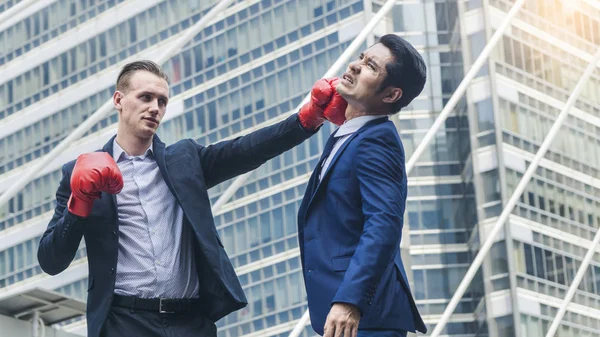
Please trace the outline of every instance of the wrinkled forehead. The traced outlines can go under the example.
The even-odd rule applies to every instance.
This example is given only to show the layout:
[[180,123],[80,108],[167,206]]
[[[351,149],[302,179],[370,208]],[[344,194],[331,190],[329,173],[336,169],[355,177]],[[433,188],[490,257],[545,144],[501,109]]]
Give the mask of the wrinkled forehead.
[[365,49],[362,53],[364,57],[367,57],[374,61],[379,65],[383,67],[389,62],[393,60],[393,56],[389,49],[379,42]]

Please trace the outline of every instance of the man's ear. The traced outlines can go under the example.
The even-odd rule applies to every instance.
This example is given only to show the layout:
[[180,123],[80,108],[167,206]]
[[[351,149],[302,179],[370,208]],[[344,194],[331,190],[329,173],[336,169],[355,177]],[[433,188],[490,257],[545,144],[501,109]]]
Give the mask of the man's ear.
[[403,93],[402,89],[401,88],[389,87],[390,88],[386,89],[386,94],[383,99],[383,102],[388,103],[393,103],[397,101],[402,97]]
[[114,95],[113,93],[113,103],[116,110],[120,111],[122,110],[122,106],[121,101],[123,97],[124,96],[122,92],[118,91],[115,91]]

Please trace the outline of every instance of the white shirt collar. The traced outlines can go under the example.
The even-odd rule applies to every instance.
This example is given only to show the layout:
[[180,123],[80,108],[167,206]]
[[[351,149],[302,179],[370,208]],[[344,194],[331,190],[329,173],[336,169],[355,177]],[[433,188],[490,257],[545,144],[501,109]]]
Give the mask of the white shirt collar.
[[114,159],[116,163],[121,157],[122,156],[126,158],[130,158],[139,157],[142,159],[144,159],[148,156],[153,153],[153,143],[150,144],[149,148],[145,151],[144,155],[138,156],[130,156],[121,148],[117,142],[116,137],[113,141],[113,159]]
[[388,115],[378,115],[376,116],[370,115],[368,116],[362,116],[354,118],[345,122],[340,126],[335,134],[335,138],[341,137],[352,134],[357,131],[367,123],[374,120],[381,118],[388,118]]

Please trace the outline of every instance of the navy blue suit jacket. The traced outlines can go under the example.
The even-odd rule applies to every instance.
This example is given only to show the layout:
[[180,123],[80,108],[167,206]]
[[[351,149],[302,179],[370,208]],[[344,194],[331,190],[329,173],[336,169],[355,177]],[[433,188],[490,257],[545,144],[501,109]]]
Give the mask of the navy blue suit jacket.
[[405,174],[405,156],[403,147],[394,124],[386,119],[379,119],[369,122],[349,137],[335,155],[321,181],[318,181],[319,169],[333,146],[330,140],[310,180],[298,216],[299,241],[312,328],[318,333],[322,334],[327,315],[333,302],[349,303],[358,307],[362,315],[358,329],[385,329],[427,332],[413,299],[399,251],[407,193],[407,178]]
[[[244,136],[205,147],[188,138],[166,147],[156,135],[153,140],[154,155],[163,178],[184,212],[184,226],[191,226],[194,234],[194,249],[200,286],[200,297],[205,306],[199,309],[214,322],[226,315],[247,305],[247,301],[238,279],[216,231],[207,190],[212,187],[235,176],[253,170],[268,160],[301,143],[313,134],[304,130],[298,121],[297,116],[293,116],[279,123]],[[71,193],[70,180],[75,161],[63,165],[63,177],[56,195],[57,203],[54,215],[41,239],[38,251],[38,258],[41,268],[48,274],[55,275],[66,269],[72,261],[83,236],[86,244],[89,268],[89,279],[87,309],[88,337],[98,337],[105,321],[113,298],[118,252],[118,230],[116,200],[114,195],[102,193],[101,199],[95,201],[91,215],[84,220],[68,212],[67,202]],[[113,137],[102,150],[112,155]]]

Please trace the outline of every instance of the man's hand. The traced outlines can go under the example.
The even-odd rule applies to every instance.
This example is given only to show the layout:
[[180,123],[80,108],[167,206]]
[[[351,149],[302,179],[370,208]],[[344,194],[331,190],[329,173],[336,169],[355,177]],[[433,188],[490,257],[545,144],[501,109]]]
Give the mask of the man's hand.
[[72,173],[70,182],[72,193],[68,202],[68,211],[80,217],[88,217],[91,212],[93,205],[95,199],[99,199],[102,192],[113,194],[118,194],[124,186],[122,175],[117,165],[113,159],[108,153],[102,152],[95,152],[80,155],[77,160]]
[[299,116],[300,122],[305,129],[314,130],[326,120],[338,125],[342,125],[345,120],[345,112],[347,105],[346,101],[336,92],[336,87],[339,82],[339,78],[332,78],[330,79],[319,79],[312,87],[310,101],[300,108]]
[[324,328],[324,337],[357,337],[357,334],[360,317],[360,312],[357,307],[351,304],[343,303],[334,303],[328,315]]
[[324,110],[324,117],[332,123],[338,126],[342,125],[346,121],[345,112],[348,104],[340,94],[339,94],[336,89],[340,81],[338,77],[330,79],[325,79],[329,83],[333,91],[333,94],[330,101],[327,106]]
[[323,79],[319,79],[312,87],[310,100],[300,109],[299,116],[299,120],[304,128],[311,130],[315,129],[323,123],[326,119],[324,115],[324,109],[331,99],[334,91],[331,87],[330,83]]

